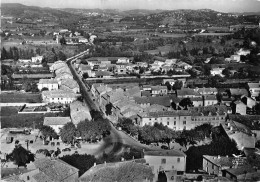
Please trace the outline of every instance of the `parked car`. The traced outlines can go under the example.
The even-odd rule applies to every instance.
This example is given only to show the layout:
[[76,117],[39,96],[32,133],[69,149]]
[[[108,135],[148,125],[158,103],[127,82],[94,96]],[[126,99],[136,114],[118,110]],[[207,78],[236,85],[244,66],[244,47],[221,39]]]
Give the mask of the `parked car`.
[[162,145],[161,148],[163,149],[167,149],[165,150],[169,149],[166,145]]
[[70,148],[66,148],[62,150],[63,152],[70,151],[72,150]]

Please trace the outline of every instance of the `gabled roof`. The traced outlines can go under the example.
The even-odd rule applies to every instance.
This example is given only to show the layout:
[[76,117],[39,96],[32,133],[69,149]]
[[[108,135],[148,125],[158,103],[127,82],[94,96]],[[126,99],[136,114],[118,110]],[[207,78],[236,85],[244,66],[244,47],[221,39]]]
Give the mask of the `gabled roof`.
[[204,98],[206,100],[217,100],[217,99],[216,95],[205,95]]
[[70,91],[58,90],[53,90],[49,91],[42,91],[42,96],[50,98],[76,98],[78,95]]
[[39,82],[39,84],[58,84],[58,81],[55,79],[40,79]]
[[230,91],[231,95],[239,95],[237,96],[242,95],[248,96],[248,91],[245,89],[241,89],[237,88],[233,89],[231,87]]
[[144,152],[144,156],[165,156],[180,157],[186,157],[186,156],[183,152],[176,150],[162,150],[158,151],[146,151]]
[[233,165],[232,161],[233,161],[234,158],[233,157],[221,156],[222,157],[218,156],[215,156],[203,155],[203,158],[207,159],[207,160],[216,165],[220,167],[232,167]]
[[197,91],[196,93],[193,89],[185,88],[180,89],[182,90],[177,90],[177,96],[185,96],[189,95],[187,96],[192,95],[197,96],[201,96]]
[[152,105],[154,104],[161,105],[166,107],[170,107],[171,105],[170,98],[167,96],[160,96],[158,97],[134,97],[135,102],[138,104],[148,104]]
[[70,122],[71,122],[71,121],[70,117],[46,117],[45,116],[43,125],[48,125],[46,126],[55,125],[64,125]]
[[260,83],[248,83],[249,88],[260,88]]
[[63,85],[71,89],[78,88],[79,88],[79,86],[77,82],[73,79],[64,79],[61,81],[61,85]]
[[113,75],[111,72],[107,71],[96,71],[95,73],[96,77],[101,76],[109,76]]
[[50,179],[53,181],[62,181],[72,175],[76,173],[78,173],[79,170],[78,169],[59,159],[53,159],[43,158],[39,158],[41,159],[36,159],[35,163],[34,161],[36,167],[44,174],[40,174],[38,175],[42,177],[43,180],[46,176],[47,178],[45,181],[48,179]]

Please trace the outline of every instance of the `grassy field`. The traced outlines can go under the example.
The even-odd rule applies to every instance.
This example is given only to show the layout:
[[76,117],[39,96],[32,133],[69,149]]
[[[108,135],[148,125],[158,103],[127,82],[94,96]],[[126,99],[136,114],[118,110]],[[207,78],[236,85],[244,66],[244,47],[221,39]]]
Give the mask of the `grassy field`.
[[1,128],[10,128],[29,127],[33,127],[33,123],[34,123],[36,128],[39,128],[43,123],[44,117],[47,117],[56,116],[58,115],[53,113],[43,114],[18,114],[19,107],[1,107]]
[[0,102],[3,103],[41,103],[42,99],[41,100],[41,95],[39,94],[20,93],[1,93],[0,98]]

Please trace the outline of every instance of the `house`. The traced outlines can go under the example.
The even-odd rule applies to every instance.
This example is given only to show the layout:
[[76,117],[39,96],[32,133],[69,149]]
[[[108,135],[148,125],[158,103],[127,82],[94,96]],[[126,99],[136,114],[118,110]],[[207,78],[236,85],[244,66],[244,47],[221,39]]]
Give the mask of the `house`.
[[57,90],[59,89],[59,85],[57,80],[55,79],[40,79],[38,85],[38,89],[41,90],[44,88],[46,88],[50,91],[53,90]]
[[245,148],[255,148],[256,138],[254,133],[246,126],[238,122],[230,120],[229,120],[224,124],[223,122],[221,125],[225,131],[229,138],[235,141],[239,150],[243,150]]
[[42,99],[44,103],[57,103],[68,104],[72,102],[77,99],[79,95],[74,93],[70,91],[58,90],[54,90],[50,91],[42,91]]
[[66,124],[70,122],[71,122],[71,121],[70,117],[45,117],[44,120],[43,125],[48,126],[49,126],[54,129],[54,130],[58,135],[59,133],[61,128]]
[[166,83],[166,82],[170,82],[169,83],[172,87],[174,85],[176,81],[182,82],[183,83],[183,87],[186,83],[186,78],[181,78],[177,79],[163,79],[163,82],[162,82],[164,86]]
[[247,106],[241,101],[235,101],[233,105],[233,114],[237,114],[246,115]]
[[76,168],[70,165],[62,160],[58,159],[42,158],[38,158],[40,159],[36,159],[34,163],[36,168],[39,169],[40,172],[34,175],[32,181],[39,182],[49,182],[53,181],[58,182],[75,182],[78,180],[79,174],[79,169]]
[[246,157],[242,157],[238,158],[227,156],[215,156],[203,155],[203,170],[208,173],[214,175],[221,176],[222,174],[222,170],[233,168],[243,165],[246,161]]
[[59,82],[65,79],[73,79],[73,75],[69,72],[63,72],[59,74],[56,74],[56,77],[55,77],[58,81]]
[[190,98],[191,101],[193,106],[196,107],[203,106],[203,98],[201,97],[194,97]]
[[143,108],[145,108],[155,104],[157,105],[161,105],[167,107],[171,107],[171,100],[169,96],[158,96],[156,97],[134,97],[135,102],[141,106]]
[[110,78],[114,75],[110,72],[108,71],[96,71],[95,73],[95,77],[100,78]]
[[251,166],[247,165],[236,168],[232,168],[223,170],[222,175],[223,176],[228,178],[228,180],[233,181],[260,181],[260,174],[259,170],[258,170]]
[[123,57],[124,58],[119,58],[117,62],[115,63],[118,64],[126,64],[130,63],[130,59],[129,58]]
[[33,57],[31,58],[33,63],[42,63],[43,57],[44,56],[35,56],[37,57]]
[[178,68],[182,68],[186,70],[191,69],[192,69],[192,66],[184,62],[180,61],[175,64]]
[[260,92],[260,80],[259,83],[248,83],[249,93],[250,91],[251,97],[253,97],[254,98],[259,96]]
[[75,92],[73,93],[79,93],[80,91],[80,89],[78,83],[73,79],[64,79],[59,82],[60,88],[62,90]]
[[231,88],[229,89],[230,93],[230,96],[234,97],[239,98],[242,96],[248,96],[248,91],[247,90],[242,88],[243,89],[237,88],[233,88],[235,89]]
[[23,63],[27,63],[27,64],[33,61],[30,59],[19,59],[18,62]]
[[165,62],[166,65],[172,65],[176,64],[177,60],[178,59],[166,59]]
[[216,95],[218,92],[217,88],[208,88],[202,87],[204,88],[198,88],[194,89],[195,91],[202,95],[214,95],[212,94]]
[[203,96],[204,106],[214,105],[218,103],[218,101],[216,95],[205,95]]
[[196,93],[193,89],[187,88],[182,88],[179,90],[177,90],[177,97],[180,98],[190,98],[197,97],[201,97],[201,96],[197,91]]
[[157,174],[161,171],[177,171],[178,174],[184,174],[186,170],[186,156],[183,152],[176,150],[171,149],[173,150],[169,150],[151,151],[144,151],[144,158],[147,164],[151,167],[154,174],[159,175]]
[[103,182],[110,181],[112,182],[117,181],[128,182],[133,181],[138,182],[153,181],[154,177],[154,175],[150,166],[146,165],[144,159],[136,159],[136,160],[111,163],[105,163],[96,165],[96,163],[78,179],[79,182],[94,181],[98,181]]
[[61,61],[57,61],[52,64],[49,69],[50,69],[51,72],[55,72],[58,68],[59,69],[63,67],[67,67],[67,66],[66,62],[59,60]]
[[193,107],[188,110],[167,111],[159,112],[146,112],[140,113],[136,116],[138,116],[138,123],[141,127],[145,125],[154,125],[155,122],[161,123],[166,126],[174,130],[178,130],[180,131],[185,130],[183,129],[189,130],[195,127],[206,123],[210,123],[215,126],[217,126],[220,124],[225,122],[225,120],[227,113],[227,108],[222,106],[209,106],[207,107]]
[[247,107],[251,109],[257,104],[256,100],[250,97],[244,96],[243,97],[242,95],[241,100],[244,104],[246,104]]
[[87,73],[88,75],[88,77],[94,77],[92,76],[96,74],[93,74],[93,73],[92,69],[90,65],[80,64],[78,70],[78,72],[81,76],[82,78],[84,74]]
[[136,62],[136,65],[140,67],[147,68],[148,67],[148,63],[144,62]]
[[9,168],[1,167],[1,181],[4,182],[18,182],[31,181],[35,181],[35,179],[33,177],[34,175],[39,173],[40,172],[39,169],[32,169],[14,168]]
[[231,55],[230,59],[231,57],[231,62],[234,62],[239,63],[240,61],[240,55]]
[[92,119],[90,114],[90,110],[87,105],[83,102],[77,101],[73,101],[75,102],[70,103],[70,114],[71,120],[76,127],[78,123],[82,121],[89,120],[87,121],[91,121],[91,119]]
[[117,73],[119,75],[126,74],[127,68],[126,70],[126,65],[124,64],[117,64],[116,67],[115,73]]
[[210,70],[211,75],[216,76],[214,75],[219,75],[223,77],[225,76],[222,74],[222,71],[226,68],[214,68]]
[[152,95],[158,95],[162,96],[163,95],[167,95],[168,90],[167,87],[168,86],[151,86]]

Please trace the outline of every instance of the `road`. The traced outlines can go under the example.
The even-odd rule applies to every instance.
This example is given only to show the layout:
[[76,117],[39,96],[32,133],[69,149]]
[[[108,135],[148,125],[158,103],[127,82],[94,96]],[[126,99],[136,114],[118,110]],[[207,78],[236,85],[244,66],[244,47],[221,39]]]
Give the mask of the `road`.
[[[138,149],[151,150],[162,150],[159,148],[154,147],[152,148],[146,145],[140,143],[129,136],[122,131],[118,131],[112,123],[110,121],[111,127],[111,131],[109,136],[105,138],[102,146],[100,146],[94,155],[98,156],[102,155],[104,151],[109,155],[115,155],[119,154],[129,147],[133,147]],[[75,56],[72,58],[67,59],[67,62],[70,68],[75,80],[77,81],[80,87],[81,93],[84,99],[90,110],[95,110],[100,111],[99,107],[96,104],[91,97],[91,92],[90,94],[89,90],[82,80],[81,76],[77,73],[73,65],[73,62],[78,58],[82,57],[85,53],[84,54],[80,54]]]

